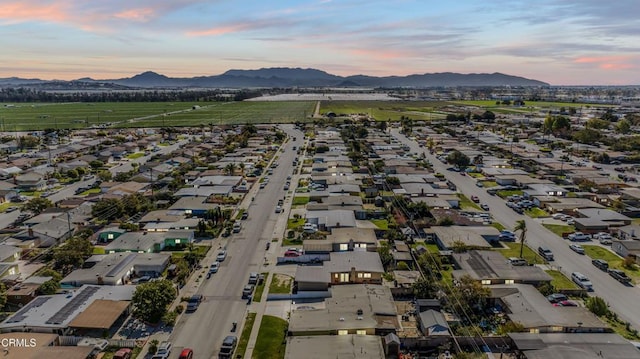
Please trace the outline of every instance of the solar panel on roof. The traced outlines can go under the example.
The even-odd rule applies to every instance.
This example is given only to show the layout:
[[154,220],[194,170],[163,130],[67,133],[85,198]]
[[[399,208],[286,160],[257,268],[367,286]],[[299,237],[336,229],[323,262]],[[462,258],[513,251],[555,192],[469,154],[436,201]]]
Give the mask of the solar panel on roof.
[[51,297],[36,297],[30,302],[22,308],[13,316],[6,322],[9,323],[17,323],[22,321],[28,317],[24,314],[31,310],[41,306],[48,301]]
[[97,287],[86,287],[78,293],[66,304],[55,314],[44,323],[49,324],[60,324],[64,322],[72,313],[76,311],[78,307],[84,303],[100,289]]

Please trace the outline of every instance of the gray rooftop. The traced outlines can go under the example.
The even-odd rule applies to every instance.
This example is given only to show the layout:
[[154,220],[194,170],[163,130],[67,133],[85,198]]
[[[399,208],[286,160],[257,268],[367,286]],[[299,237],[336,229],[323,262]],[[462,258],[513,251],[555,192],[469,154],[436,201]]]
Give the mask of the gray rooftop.
[[513,341],[515,345],[519,350],[523,351],[526,358],[531,359],[545,359],[549,358],[570,359],[633,359],[640,358],[640,351],[631,343],[617,334],[611,334],[599,333],[595,334],[587,333],[509,333],[508,335]]
[[513,280],[525,282],[530,282],[551,281],[552,279],[548,274],[538,267],[532,266],[512,266],[503,255],[495,251],[481,250],[474,250],[463,253],[453,253],[454,261],[459,265],[460,269],[454,271],[454,276],[459,277],[466,274],[477,280],[490,279],[496,279]]
[[323,266],[327,268],[328,272],[332,273],[341,272],[350,272],[352,267],[359,271],[377,273],[383,273],[384,269],[381,262],[379,254],[377,252],[357,251],[351,251],[347,252],[334,252],[330,253],[330,261],[325,262]]
[[300,358],[313,359],[338,358],[343,359],[356,359],[385,358],[381,337],[372,335],[322,335],[320,336],[298,336],[288,337],[286,346],[285,359],[296,359]]
[[36,333],[46,328],[51,329],[66,328],[71,321],[97,299],[114,300],[123,300],[127,301],[131,299],[135,290],[135,286],[84,286],[67,294],[40,296],[30,302],[0,324],[0,331],[7,332],[13,329],[23,330],[25,327],[32,328]]
[[60,281],[66,283],[73,285],[77,283],[95,282],[97,277],[103,278],[104,284],[111,285],[117,285],[124,284],[120,281],[130,273],[136,266],[143,265],[147,266],[152,265],[160,266],[169,262],[171,255],[167,253],[124,253],[120,252],[103,255],[97,255],[90,257],[91,261],[96,263],[93,267],[89,268],[76,269]]
[[515,284],[511,285],[499,285],[490,287],[495,296],[500,298],[508,308],[509,318],[513,321],[523,324],[525,328],[553,327],[572,328],[608,328],[608,325],[601,321],[585,307],[554,307],[536,288],[531,285],[521,284]]

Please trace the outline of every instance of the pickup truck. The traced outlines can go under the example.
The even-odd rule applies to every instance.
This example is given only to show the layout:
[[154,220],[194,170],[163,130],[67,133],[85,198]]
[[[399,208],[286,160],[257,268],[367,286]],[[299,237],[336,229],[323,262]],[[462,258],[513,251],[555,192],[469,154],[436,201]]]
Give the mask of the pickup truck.
[[570,234],[569,234],[567,238],[571,241],[589,241],[591,238],[591,236],[587,234],[580,232],[575,232]]
[[626,275],[626,273],[620,270],[616,269],[608,269],[608,272],[610,276],[611,276],[620,282],[624,284],[630,284],[631,282],[631,278]]

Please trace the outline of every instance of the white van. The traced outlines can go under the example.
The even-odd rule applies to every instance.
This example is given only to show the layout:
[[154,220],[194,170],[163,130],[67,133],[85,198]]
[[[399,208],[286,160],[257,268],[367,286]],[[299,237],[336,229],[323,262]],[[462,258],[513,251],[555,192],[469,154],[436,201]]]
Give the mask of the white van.
[[583,289],[587,290],[588,291],[593,291],[593,286],[588,277],[587,277],[579,272],[573,272],[571,275],[571,279],[579,286]]

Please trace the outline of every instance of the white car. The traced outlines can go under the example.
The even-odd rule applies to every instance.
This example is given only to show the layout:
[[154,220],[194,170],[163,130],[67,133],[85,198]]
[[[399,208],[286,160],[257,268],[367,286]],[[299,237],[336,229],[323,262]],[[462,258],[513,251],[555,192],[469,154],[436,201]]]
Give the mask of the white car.
[[591,236],[587,234],[580,232],[575,232],[573,233],[568,235],[568,239],[572,241],[587,241],[591,239]]
[[210,273],[217,273],[219,268],[219,262],[215,261],[217,262],[212,263],[209,270]]
[[612,243],[613,238],[609,233],[601,232],[594,235],[593,238],[599,240],[600,244],[607,245],[613,244]]
[[227,254],[226,250],[222,250],[217,254],[216,259],[217,262],[223,262],[226,258]]
[[585,250],[584,249],[581,245],[577,244],[572,244],[568,247],[570,247],[570,249],[579,254],[585,254]]
[[278,205],[277,207],[276,205],[275,212],[276,213],[281,213],[282,211],[282,207]]

